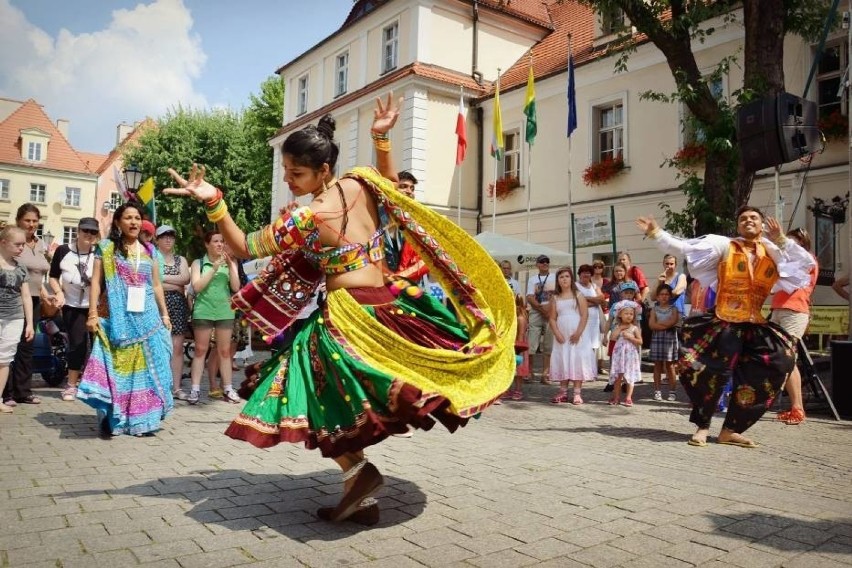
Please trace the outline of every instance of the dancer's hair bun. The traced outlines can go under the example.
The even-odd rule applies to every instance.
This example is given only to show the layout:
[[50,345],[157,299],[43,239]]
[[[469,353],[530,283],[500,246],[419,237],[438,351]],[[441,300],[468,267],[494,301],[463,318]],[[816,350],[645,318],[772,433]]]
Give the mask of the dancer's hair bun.
[[334,133],[336,129],[336,123],[333,117],[329,113],[320,119],[317,127],[317,131],[322,135],[330,140],[334,140]]

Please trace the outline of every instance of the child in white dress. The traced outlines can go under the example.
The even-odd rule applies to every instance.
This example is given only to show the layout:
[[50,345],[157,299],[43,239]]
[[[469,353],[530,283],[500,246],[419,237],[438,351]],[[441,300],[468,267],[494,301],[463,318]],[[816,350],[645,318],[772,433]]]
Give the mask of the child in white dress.
[[555,291],[550,303],[549,324],[554,334],[555,343],[552,350],[550,366],[551,380],[561,383],[561,389],[550,401],[556,404],[568,402],[567,385],[573,381],[573,404],[577,405],[584,404],[581,394],[583,382],[596,380],[594,353],[587,337],[583,332],[588,321],[588,305],[586,299],[578,290],[570,267],[562,267],[556,273]]
[[619,405],[622,384],[627,383],[626,399],[623,404],[628,407],[633,407],[632,396],[635,382],[641,378],[641,370],[640,351],[642,343],[642,337],[640,328],[634,324],[636,309],[629,305],[624,305],[616,314],[617,324],[611,333],[615,342],[611,362],[611,374],[615,379],[613,394],[609,401],[609,405]]

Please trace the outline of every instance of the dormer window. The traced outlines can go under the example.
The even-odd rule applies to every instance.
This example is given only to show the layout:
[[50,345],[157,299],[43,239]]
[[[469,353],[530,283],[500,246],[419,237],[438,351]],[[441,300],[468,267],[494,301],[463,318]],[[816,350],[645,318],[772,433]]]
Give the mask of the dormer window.
[[28,161],[38,162],[42,161],[42,142],[36,142],[32,141],[28,143],[27,158]]
[[20,131],[21,157],[25,161],[38,163],[47,161],[48,146],[50,139],[50,134],[38,128],[27,128]]
[[308,105],[308,75],[306,74],[298,79],[297,94],[297,116],[307,113]]

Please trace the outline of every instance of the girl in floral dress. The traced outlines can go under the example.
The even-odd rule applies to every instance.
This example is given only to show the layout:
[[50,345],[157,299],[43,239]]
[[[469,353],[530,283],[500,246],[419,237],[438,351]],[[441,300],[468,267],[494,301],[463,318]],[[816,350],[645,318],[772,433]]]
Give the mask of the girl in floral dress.
[[611,362],[611,374],[615,379],[613,394],[609,401],[609,405],[619,405],[622,384],[627,383],[626,399],[623,404],[628,407],[633,406],[632,396],[635,382],[641,377],[640,356],[640,350],[642,343],[641,329],[634,322],[636,315],[636,309],[631,306],[623,306],[616,314],[617,323],[611,334],[615,342]]

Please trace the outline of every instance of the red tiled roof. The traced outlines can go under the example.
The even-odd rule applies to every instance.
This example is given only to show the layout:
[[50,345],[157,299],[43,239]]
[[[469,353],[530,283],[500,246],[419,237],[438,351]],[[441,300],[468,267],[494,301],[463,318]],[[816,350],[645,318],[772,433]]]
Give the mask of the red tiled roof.
[[480,85],[468,75],[436,65],[415,62],[388,74],[358,90],[341,97],[326,105],[312,112],[301,116],[286,124],[276,132],[275,137],[307,124],[332,111],[352,101],[381,90],[396,81],[411,75],[422,77],[455,86],[461,86],[471,94],[478,96],[484,95],[491,90],[491,85],[488,81]]
[[108,157],[108,155],[80,151],[78,153],[82,160],[86,163],[89,170],[93,172],[97,172]]
[[111,151],[104,159],[98,169],[97,173],[101,174],[109,168],[120,156],[128,144],[136,141],[146,129],[157,127],[157,122],[148,117],[140,123],[126,136],[124,140],[115,147]]
[[553,1],[547,5],[555,29],[534,46],[500,77],[501,91],[505,91],[527,82],[531,54],[534,74],[537,81],[550,75],[563,72],[567,69],[569,33],[575,66],[599,56],[593,49],[593,42],[595,30],[595,16],[592,9],[575,1],[568,0],[563,2]]
[[[0,124],[0,163],[44,169],[87,174],[94,174],[96,168],[89,168],[83,158],[78,154],[45,113],[42,106],[30,98]],[[21,131],[30,128],[36,128],[49,134],[50,138],[47,150],[47,159],[39,163],[30,162],[23,159],[21,145]]]

